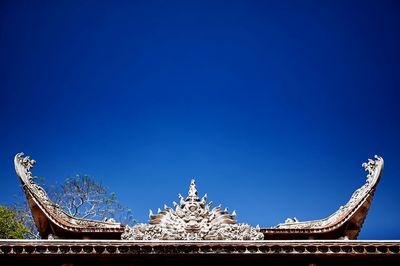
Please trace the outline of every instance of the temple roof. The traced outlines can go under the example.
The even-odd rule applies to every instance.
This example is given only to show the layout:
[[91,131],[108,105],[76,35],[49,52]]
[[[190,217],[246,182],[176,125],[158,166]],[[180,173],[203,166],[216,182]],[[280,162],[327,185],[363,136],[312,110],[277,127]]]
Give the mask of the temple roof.
[[214,240],[240,240],[244,241],[251,240],[316,239],[356,239],[368,212],[377,185],[382,175],[384,162],[381,157],[375,155],[375,160],[370,159],[362,165],[367,173],[366,182],[354,192],[349,201],[330,216],[322,219],[302,222],[295,219],[288,219],[286,222],[270,228],[263,228],[253,227],[248,224],[237,224],[236,219],[236,212],[229,213],[227,209],[222,210],[221,205],[211,208],[212,202],[207,203],[207,194],[200,199],[197,194],[196,181],[191,181],[186,199],[179,194],[179,203],[173,202],[173,208],[165,205],[163,210],[159,209],[157,213],[150,212],[150,221],[146,224],[138,224],[131,228],[111,221],[99,221],[75,218],[64,212],[61,207],[53,203],[43,188],[34,182],[31,171],[36,162],[28,157],[24,157],[22,152],[15,156],[15,169],[23,185],[34,219],[42,238],[85,238],[139,240],[201,240],[205,241]]

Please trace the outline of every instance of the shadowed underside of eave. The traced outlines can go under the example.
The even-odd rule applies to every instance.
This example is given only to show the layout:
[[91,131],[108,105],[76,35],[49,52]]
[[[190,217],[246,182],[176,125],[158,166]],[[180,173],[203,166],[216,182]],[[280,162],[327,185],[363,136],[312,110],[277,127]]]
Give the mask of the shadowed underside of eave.
[[305,265],[315,264],[320,265],[397,265],[400,261],[400,241],[328,241],[324,240],[290,241],[173,241],[127,241],[99,240],[95,241],[77,240],[0,240],[0,264],[4,265],[8,263],[23,263],[47,265],[59,265],[63,264],[80,265],[147,265],[151,263],[161,263],[169,265],[204,265],[204,263],[221,263],[233,265],[241,265],[246,262],[255,265],[280,265],[284,264]]

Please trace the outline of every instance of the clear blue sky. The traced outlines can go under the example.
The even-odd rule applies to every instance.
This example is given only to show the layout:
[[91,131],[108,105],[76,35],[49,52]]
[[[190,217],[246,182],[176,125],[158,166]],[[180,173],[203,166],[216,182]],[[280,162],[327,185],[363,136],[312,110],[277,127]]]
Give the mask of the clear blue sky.
[[381,154],[385,160],[385,171],[360,236],[364,239],[399,239],[400,203],[400,102],[400,3],[395,1],[201,1],[0,1],[0,204],[9,204],[20,189],[13,167],[13,156],[21,150],[38,161],[33,173],[53,182],[78,173],[93,175],[114,191],[122,202],[132,208],[135,216],[141,222],[147,221],[148,209],[156,209],[177,199],[177,193],[186,194],[191,177],[196,178],[200,195],[207,192],[210,200],[237,211],[239,221],[270,227],[294,216],[301,220],[323,218],[348,201],[353,191],[364,183],[366,175],[360,164],[375,154]]

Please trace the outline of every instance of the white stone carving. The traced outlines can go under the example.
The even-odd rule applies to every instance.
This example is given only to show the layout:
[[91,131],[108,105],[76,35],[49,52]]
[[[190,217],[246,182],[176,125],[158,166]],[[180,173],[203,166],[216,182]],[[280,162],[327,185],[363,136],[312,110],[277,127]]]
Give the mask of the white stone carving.
[[340,207],[337,211],[328,217],[324,219],[311,221],[306,221],[302,222],[290,218],[286,219],[285,223],[277,225],[275,228],[284,229],[314,229],[319,228],[326,227],[340,220],[355,208],[373,189],[379,180],[381,172],[383,165],[383,158],[379,156],[375,155],[376,160],[368,159],[368,162],[362,164],[362,166],[368,173],[366,183],[358,189],[353,193],[350,199],[345,205]]
[[164,210],[158,210],[157,214],[153,214],[151,210],[149,215],[150,219],[149,224],[137,224],[131,228],[127,227],[121,237],[123,240],[262,240],[264,236],[259,227],[252,227],[248,224],[237,224],[235,218],[236,214],[234,210],[230,215],[226,209],[221,211],[221,205],[211,209],[212,202],[206,203],[207,194],[200,199],[197,195],[196,183],[192,179],[189,189],[188,195],[185,200],[179,193],[179,204],[173,201],[174,209],[164,205]]

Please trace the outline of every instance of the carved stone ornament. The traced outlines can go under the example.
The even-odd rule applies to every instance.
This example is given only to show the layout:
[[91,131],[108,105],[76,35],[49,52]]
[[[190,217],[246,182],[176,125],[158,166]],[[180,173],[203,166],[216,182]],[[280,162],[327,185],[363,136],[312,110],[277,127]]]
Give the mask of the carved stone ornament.
[[32,174],[31,170],[36,163],[36,161],[29,158],[29,156],[24,157],[24,153],[18,153],[15,157],[15,167],[17,175],[19,176],[25,189],[25,193],[31,193],[38,202],[40,206],[60,219],[61,223],[55,220],[54,218],[54,222],[60,226],[64,226],[63,223],[68,224],[68,226],[75,226],[78,228],[84,228],[81,230],[90,230],[99,228],[100,229],[104,228],[109,229],[119,229],[121,225],[118,223],[116,223],[112,220],[103,221],[99,221],[87,219],[80,219],[72,216],[66,213],[59,205],[54,203],[47,194],[45,190],[40,186],[34,182],[34,178]]
[[382,157],[375,155],[375,160],[369,158],[368,161],[362,164],[362,166],[368,174],[367,175],[365,184],[355,191],[352,195],[350,199],[346,204],[342,206],[334,213],[328,217],[324,219],[311,221],[298,221],[296,218],[292,219],[290,218],[286,219],[285,223],[279,224],[274,228],[285,229],[307,229],[320,228],[328,226],[344,219],[340,218],[352,211],[357,205],[361,201],[365,199],[369,193],[373,192],[373,189],[380,177],[381,171],[383,167],[383,161]]
[[226,209],[221,211],[221,205],[211,209],[212,202],[206,203],[207,194],[201,199],[197,196],[196,181],[192,180],[190,186],[188,195],[185,200],[179,193],[180,204],[173,202],[175,210],[165,205],[163,210],[159,209],[157,214],[153,214],[151,210],[149,215],[150,219],[149,224],[138,224],[132,227],[127,227],[121,237],[123,240],[262,240],[264,236],[259,227],[253,227],[248,224],[237,224],[235,219],[236,215],[235,211],[230,215]]

